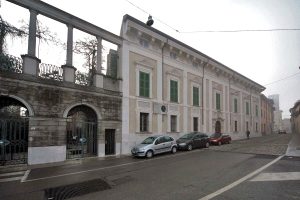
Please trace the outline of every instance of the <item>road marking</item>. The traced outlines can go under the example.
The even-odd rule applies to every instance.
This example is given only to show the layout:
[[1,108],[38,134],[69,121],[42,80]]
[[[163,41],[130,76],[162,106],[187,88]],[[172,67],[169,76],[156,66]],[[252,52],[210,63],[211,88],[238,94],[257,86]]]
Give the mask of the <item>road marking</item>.
[[31,170],[27,170],[21,180],[21,182],[25,182]]
[[300,180],[300,172],[282,172],[278,173],[262,173],[250,180],[251,181],[279,181],[296,180]]
[[58,175],[45,177],[33,179],[25,180],[21,183],[43,180],[55,178],[67,176],[81,174],[90,172],[103,170],[107,169],[114,168],[131,165],[136,164],[138,164],[152,161],[157,160],[169,158],[175,157],[188,154],[194,153],[202,151],[204,151],[204,149],[198,149],[189,152],[181,153],[173,155],[160,157],[158,158],[153,158],[140,161],[132,162],[116,165],[104,167],[87,170],[75,172]]
[[245,181],[250,178],[254,176],[262,171],[272,165],[278,161],[283,157],[286,155],[282,155],[265,165],[251,173],[232,183],[220,189],[215,192],[208,195],[198,200],[208,200],[213,198],[223,193],[228,190],[229,190]]
[[18,176],[20,177],[14,177],[10,178],[0,179],[0,182],[8,182],[12,181],[21,180],[23,176]]
[[26,172],[24,171],[20,171],[18,172],[14,172],[8,173],[0,174],[0,177],[7,176],[11,176],[24,174]]

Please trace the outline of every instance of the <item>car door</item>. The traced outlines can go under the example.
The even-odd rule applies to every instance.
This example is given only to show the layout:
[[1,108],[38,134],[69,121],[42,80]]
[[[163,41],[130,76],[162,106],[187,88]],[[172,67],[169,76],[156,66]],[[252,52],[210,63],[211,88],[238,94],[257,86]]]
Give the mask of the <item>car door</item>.
[[201,135],[200,134],[196,134],[193,138],[193,147],[196,148],[201,147]]
[[173,139],[168,136],[164,136],[164,148],[165,146],[164,152],[168,152],[171,151],[172,145],[172,143]]
[[155,154],[156,154],[164,152],[164,145],[165,147],[164,141],[164,137],[160,137],[158,138],[157,138],[154,144],[154,148]]

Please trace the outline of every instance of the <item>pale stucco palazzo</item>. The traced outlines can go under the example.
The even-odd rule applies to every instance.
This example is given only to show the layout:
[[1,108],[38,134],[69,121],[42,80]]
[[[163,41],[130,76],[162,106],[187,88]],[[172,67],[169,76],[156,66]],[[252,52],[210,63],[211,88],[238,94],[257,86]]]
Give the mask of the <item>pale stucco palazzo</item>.
[[220,128],[221,132],[229,134],[235,139],[245,138],[247,127],[250,131],[252,137],[261,135],[260,94],[265,88],[257,83],[187,45],[145,24],[130,16],[126,15],[123,19],[121,34],[123,39],[121,60],[122,64],[122,89],[123,93],[122,108],[122,154],[129,154],[132,146],[149,136],[159,134],[168,134],[176,139],[185,133],[197,130],[209,134]]

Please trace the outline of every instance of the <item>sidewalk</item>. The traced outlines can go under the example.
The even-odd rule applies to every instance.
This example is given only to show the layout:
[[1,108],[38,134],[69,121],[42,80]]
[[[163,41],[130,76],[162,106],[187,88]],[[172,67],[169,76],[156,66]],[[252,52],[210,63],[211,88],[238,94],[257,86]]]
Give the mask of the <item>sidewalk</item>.
[[291,140],[288,145],[288,147],[286,153],[287,156],[293,156],[300,157],[300,135],[298,134],[293,134],[293,136]]

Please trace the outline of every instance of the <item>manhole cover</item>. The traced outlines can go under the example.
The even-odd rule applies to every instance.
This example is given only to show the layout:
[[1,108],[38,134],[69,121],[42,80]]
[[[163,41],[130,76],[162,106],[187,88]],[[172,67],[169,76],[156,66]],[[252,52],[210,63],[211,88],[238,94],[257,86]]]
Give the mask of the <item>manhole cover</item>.
[[48,200],[60,200],[67,199],[72,197],[84,195],[90,193],[106,190],[111,188],[109,184],[106,182],[100,179],[94,179],[96,180],[92,180],[84,182],[68,185],[52,188],[45,189],[45,198]]

